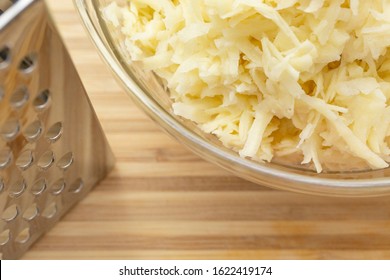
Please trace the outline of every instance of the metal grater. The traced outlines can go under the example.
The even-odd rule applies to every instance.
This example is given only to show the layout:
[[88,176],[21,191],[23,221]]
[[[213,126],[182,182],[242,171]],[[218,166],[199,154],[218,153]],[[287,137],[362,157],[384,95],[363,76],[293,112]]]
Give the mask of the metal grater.
[[73,64],[49,16],[48,11],[43,0],[22,0],[16,1],[0,0],[0,217],[0,245],[1,259],[17,259],[43,234],[47,231],[100,180],[101,180],[113,165],[114,159],[105,137]]

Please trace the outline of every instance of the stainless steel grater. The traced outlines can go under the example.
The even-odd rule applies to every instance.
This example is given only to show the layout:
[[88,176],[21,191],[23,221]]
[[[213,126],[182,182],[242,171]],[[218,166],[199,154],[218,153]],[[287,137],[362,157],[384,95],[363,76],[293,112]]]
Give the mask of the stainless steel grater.
[[43,0],[22,0],[16,1],[0,0],[0,217],[0,245],[1,259],[17,259],[44,233],[49,229],[99,181],[103,178],[113,164],[114,158],[73,64],[51,20]]

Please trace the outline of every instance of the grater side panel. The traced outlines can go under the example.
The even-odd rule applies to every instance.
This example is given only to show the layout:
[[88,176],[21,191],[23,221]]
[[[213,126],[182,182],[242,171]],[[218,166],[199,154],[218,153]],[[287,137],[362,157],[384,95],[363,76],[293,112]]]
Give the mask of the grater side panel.
[[[7,62],[0,70],[0,86],[3,90],[3,97],[0,101],[0,184],[4,186],[0,194],[0,248],[3,259],[18,258],[43,234],[49,229],[74,205],[87,194],[92,187],[104,177],[113,165],[114,159],[100,125],[69,55],[49,17],[43,1],[36,1],[14,21],[0,32],[0,42],[10,49],[10,56]],[[1,169],[6,157],[7,151],[11,153],[11,161]]]

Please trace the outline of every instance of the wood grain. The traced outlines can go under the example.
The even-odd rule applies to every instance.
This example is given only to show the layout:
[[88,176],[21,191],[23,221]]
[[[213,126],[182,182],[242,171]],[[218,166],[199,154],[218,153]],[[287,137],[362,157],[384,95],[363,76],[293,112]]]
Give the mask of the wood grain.
[[195,156],[165,134],[136,107],[119,87],[90,42],[75,11],[71,0],[62,1],[48,0],[52,13],[84,83],[95,109],[117,158],[115,170],[45,236],[38,241],[23,258],[28,259],[390,259],[390,198],[349,199],[315,197],[278,191],[258,186],[235,177]]

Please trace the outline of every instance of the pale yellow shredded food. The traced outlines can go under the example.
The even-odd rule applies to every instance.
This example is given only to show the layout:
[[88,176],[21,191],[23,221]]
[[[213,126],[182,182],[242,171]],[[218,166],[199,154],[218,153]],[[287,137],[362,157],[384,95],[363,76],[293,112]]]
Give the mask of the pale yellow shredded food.
[[323,170],[350,170],[354,168],[367,168],[378,169],[388,167],[390,159],[389,139],[390,133],[390,0],[361,1],[357,0],[188,0],[130,0],[118,5],[115,1],[103,10],[105,19],[125,36],[124,45],[132,60],[141,62],[144,68],[152,71],[164,80],[174,101],[173,107],[175,114],[196,122],[204,132],[215,134],[224,145],[238,152],[241,156],[263,161],[298,158],[303,165],[312,166],[319,172]]

